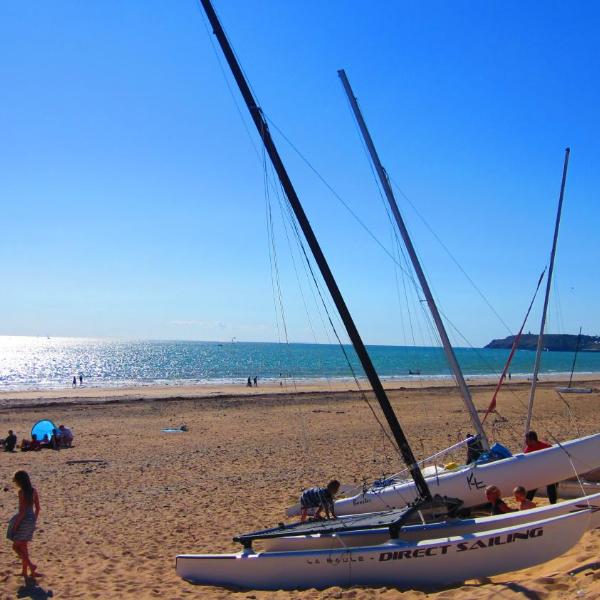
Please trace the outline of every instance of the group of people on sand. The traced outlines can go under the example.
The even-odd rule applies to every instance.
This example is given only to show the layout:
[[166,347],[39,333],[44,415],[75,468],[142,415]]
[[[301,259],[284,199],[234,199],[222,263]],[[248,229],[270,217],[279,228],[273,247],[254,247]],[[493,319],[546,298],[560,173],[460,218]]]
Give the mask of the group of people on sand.
[[72,431],[63,424],[58,427],[53,429],[51,435],[45,434],[40,441],[36,434],[32,434],[31,440],[23,439],[20,445],[17,445],[17,437],[12,430],[9,430],[7,438],[0,440],[0,447],[4,447],[5,451],[14,452],[17,447],[23,452],[30,451],[37,451],[48,448],[56,450],[72,447],[74,437]]
[[[39,495],[32,485],[28,473],[24,471],[17,471],[12,479],[18,490],[18,498],[19,506],[18,513],[10,519],[6,537],[13,542],[12,547],[22,563],[22,575],[34,577],[39,576],[36,565],[31,562],[28,549],[28,542],[32,540],[40,510]],[[340,482],[332,478],[325,487],[312,487],[303,491],[300,497],[301,522],[305,522],[310,512],[315,512],[313,516],[315,520],[336,518],[334,500],[340,489]],[[533,508],[537,505],[532,500],[537,490],[528,491],[522,486],[515,487],[513,493],[518,509],[513,509],[504,502],[500,489],[495,485],[486,486],[485,493],[491,515],[495,515]],[[539,440],[535,431],[529,431],[526,436],[526,446],[524,452],[530,452],[550,447],[548,443]],[[59,445],[72,442],[72,432],[62,425],[53,431],[53,437]],[[548,495],[551,503],[556,503],[556,483],[548,486]],[[9,430],[9,435],[3,442],[6,448],[6,440],[11,436],[15,436],[14,445],[17,437]],[[32,440],[29,446],[38,440]],[[553,495],[549,492],[553,488]]]
[[[537,489],[527,491],[523,486],[518,486],[513,489],[514,500],[519,507],[518,509],[511,509],[502,499],[502,494],[500,489],[495,485],[486,486],[485,493],[490,506],[490,511],[492,515],[502,514],[516,510],[523,510],[535,508],[536,504],[533,499],[537,491]],[[529,431],[525,436],[525,446],[523,452],[528,453],[551,447],[551,444],[539,439],[536,431]],[[547,495],[550,503],[554,505],[557,501],[557,483],[547,485]]]

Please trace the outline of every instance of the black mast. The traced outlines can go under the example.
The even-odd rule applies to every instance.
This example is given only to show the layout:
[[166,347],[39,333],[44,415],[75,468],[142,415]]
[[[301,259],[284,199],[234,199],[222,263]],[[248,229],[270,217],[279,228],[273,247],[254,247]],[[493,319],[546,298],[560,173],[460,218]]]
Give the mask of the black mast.
[[275,169],[290,204],[300,225],[342,320],[392,432],[403,458],[409,469],[421,499],[431,499],[431,494],[382,385],[351,316],[294,188],[272,139],[267,123],[253,96],[211,3],[210,0],[200,0],[242,95]]

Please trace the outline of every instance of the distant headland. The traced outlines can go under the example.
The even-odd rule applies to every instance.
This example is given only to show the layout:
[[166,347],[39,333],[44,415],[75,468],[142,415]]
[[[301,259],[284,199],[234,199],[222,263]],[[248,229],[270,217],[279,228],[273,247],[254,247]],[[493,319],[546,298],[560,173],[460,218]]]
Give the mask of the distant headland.
[[[564,334],[545,334],[543,338],[543,349],[550,351],[575,351],[577,344],[578,335]],[[600,352],[600,336],[592,336],[582,335],[580,342],[579,351],[584,352]],[[523,335],[520,339],[518,349],[523,350],[536,350],[538,341],[538,335],[528,333]],[[511,349],[516,336],[509,336],[503,339],[494,339],[484,348],[497,349]]]

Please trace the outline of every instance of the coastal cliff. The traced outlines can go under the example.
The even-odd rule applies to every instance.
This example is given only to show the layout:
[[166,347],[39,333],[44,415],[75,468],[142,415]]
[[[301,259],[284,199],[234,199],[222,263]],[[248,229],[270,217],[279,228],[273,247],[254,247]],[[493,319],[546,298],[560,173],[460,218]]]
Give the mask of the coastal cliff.
[[[577,335],[563,334],[545,334],[543,340],[543,348],[549,351],[569,351],[574,352],[577,345]],[[579,350],[581,352],[600,352],[600,336],[592,336],[582,335]],[[523,334],[520,339],[518,349],[523,350],[531,350],[535,351],[537,347],[538,335],[530,334]],[[511,349],[514,342],[515,336],[509,336],[503,339],[494,339],[484,348],[499,349]]]

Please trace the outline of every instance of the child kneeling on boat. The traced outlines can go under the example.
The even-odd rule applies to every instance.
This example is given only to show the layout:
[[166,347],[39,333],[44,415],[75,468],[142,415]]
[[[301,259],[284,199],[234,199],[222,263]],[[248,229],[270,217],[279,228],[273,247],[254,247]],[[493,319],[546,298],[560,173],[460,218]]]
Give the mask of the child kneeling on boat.
[[300,497],[301,515],[301,522],[306,521],[309,509],[317,509],[313,517],[317,520],[321,519],[321,512],[325,510],[325,518],[337,518],[334,509],[334,496],[339,490],[340,486],[340,482],[336,480],[331,480],[326,487],[315,487],[304,490]]

